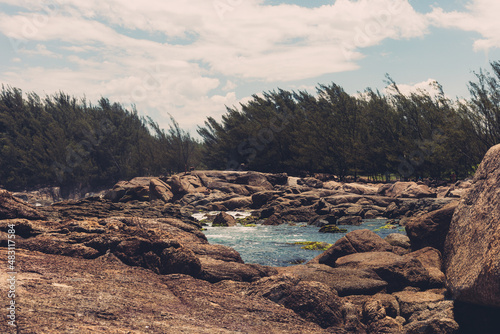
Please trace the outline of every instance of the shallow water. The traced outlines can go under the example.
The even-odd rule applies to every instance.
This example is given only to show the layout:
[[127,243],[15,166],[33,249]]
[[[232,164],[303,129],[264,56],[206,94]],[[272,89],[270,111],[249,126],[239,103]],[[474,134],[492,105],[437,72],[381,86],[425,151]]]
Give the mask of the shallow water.
[[[273,226],[256,225],[256,227],[246,227],[242,226],[230,227],[215,227],[207,226],[204,232],[208,240],[212,244],[219,244],[231,247],[238,251],[245,263],[254,263],[273,266],[287,266],[307,261],[313,258],[324,251],[314,251],[301,249],[302,245],[294,245],[293,242],[304,241],[315,241],[331,243],[332,244],[345,235],[345,233],[319,233],[319,228],[314,226],[308,226],[304,224],[300,224],[296,226],[285,225]],[[365,220],[363,224],[359,226],[345,226],[339,225],[340,228],[345,228],[349,232],[358,229],[365,229],[376,230],[385,225],[386,219],[378,219],[374,220]],[[396,232],[404,234],[404,229],[400,227],[393,229],[381,229],[375,232],[383,238],[389,234]]]

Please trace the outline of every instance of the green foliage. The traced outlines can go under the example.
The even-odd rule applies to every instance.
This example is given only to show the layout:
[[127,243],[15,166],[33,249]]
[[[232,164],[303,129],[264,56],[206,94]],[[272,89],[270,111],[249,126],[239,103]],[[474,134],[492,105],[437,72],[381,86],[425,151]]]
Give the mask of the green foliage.
[[500,62],[492,63],[494,74],[490,75],[482,71],[477,75],[478,83],[469,83],[472,99],[466,102],[452,101],[447,98],[439,84],[435,82],[436,94],[420,91],[404,95],[391,78],[387,77],[390,89],[386,96],[368,89],[362,94],[351,96],[336,84],[318,86],[316,96],[303,91],[291,92],[280,90],[265,93],[261,96],[254,95],[253,99],[237,108],[228,108],[220,123],[209,117],[204,126],[197,129],[204,142],[204,163],[208,168],[223,169],[247,169],[265,172],[286,172],[292,175],[303,175],[317,173],[329,173],[341,177],[364,175],[379,180],[396,175],[400,178],[420,179],[424,178],[445,179],[469,176],[480,161],[489,147],[500,142]]
[[[67,189],[107,187],[122,179],[128,179],[137,176],[166,174],[170,171],[184,171],[186,163],[197,164],[191,160],[195,151],[199,149],[199,144],[181,129],[172,117],[171,130],[162,137],[149,133],[152,122],[140,117],[135,109],[131,111],[124,109],[121,105],[102,98],[97,105],[89,105],[85,99],[79,100],[62,93],[42,99],[32,92],[24,95],[20,89],[2,87],[0,94],[0,186],[13,190],[19,190],[44,186],[60,186]],[[159,128],[156,124],[152,128],[157,133]]]

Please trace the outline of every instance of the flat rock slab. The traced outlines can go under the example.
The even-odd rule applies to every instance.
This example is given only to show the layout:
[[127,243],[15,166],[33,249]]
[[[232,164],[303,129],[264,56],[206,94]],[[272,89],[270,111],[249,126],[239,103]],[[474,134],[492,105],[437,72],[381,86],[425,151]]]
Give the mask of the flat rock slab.
[[309,264],[307,265],[300,265],[278,268],[278,272],[292,274],[306,281],[316,281],[324,284],[337,291],[340,296],[345,296],[353,294],[361,294],[365,295],[374,294],[385,289],[389,285],[374,273],[375,272],[349,268],[333,268],[327,265],[315,264]]
[[[303,320],[294,312],[264,298],[257,296],[250,298],[232,293],[213,284],[184,275],[156,275],[151,271],[137,267],[129,267],[115,261],[78,259],[62,256],[45,254],[19,249],[16,253],[17,267],[17,281],[16,298],[18,329],[28,333],[172,333],[327,333],[317,325]],[[6,321],[0,321],[0,332],[8,334],[16,333],[17,329],[9,328]],[[7,252],[4,247],[0,251],[0,265],[6,269]],[[6,282],[7,275],[3,269],[0,273],[0,279]],[[2,283],[0,293],[7,296],[6,285]]]

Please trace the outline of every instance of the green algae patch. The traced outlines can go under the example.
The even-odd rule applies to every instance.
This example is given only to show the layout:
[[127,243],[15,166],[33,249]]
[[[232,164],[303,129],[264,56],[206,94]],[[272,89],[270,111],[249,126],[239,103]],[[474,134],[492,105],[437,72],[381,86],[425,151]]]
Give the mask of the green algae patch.
[[388,223],[386,224],[385,225],[378,228],[373,231],[376,232],[386,229],[396,229],[400,227],[399,225],[396,225]]
[[303,241],[305,242],[296,242],[293,244],[298,245],[303,245],[302,249],[309,250],[318,250],[322,251],[326,250],[332,246],[333,245],[325,242]]

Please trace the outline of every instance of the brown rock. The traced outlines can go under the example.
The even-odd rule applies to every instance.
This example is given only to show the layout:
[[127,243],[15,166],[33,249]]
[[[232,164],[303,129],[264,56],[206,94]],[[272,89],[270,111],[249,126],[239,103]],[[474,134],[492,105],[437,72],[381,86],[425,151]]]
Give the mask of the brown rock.
[[17,241],[17,247],[41,252],[48,254],[52,254],[61,255],[79,258],[92,259],[96,258],[102,254],[97,250],[79,243],[75,243],[63,237],[59,237],[58,235],[48,234],[44,234],[31,238]]
[[150,199],[159,199],[166,203],[171,201],[173,199],[174,195],[171,190],[171,188],[168,184],[161,180],[157,178],[152,178],[154,179],[151,179],[149,187]]
[[400,310],[402,316],[408,319],[414,312],[423,310],[428,308],[429,304],[439,302],[444,300],[444,296],[442,294],[438,294],[428,291],[417,292],[413,291],[401,291],[393,294],[399,302]]
[[345,256],[338,259],[335,264],[339,268],[353,268],[367,270],[373,270],[383,280],[389,283],[388,289],[392,291],[396,291],[408,286],[413,286],[423,288],[431,287],[435,283],[429,273],[417,259],[410,257],[405,257],[389,252],[367,252],[363,253],[357,253]]
[[272,214],[269,218],[265,219],[265,220],[262,225],[280,225],[284,223],[284,221],[276,214]]
[[433,318],[428,320],[411,322],[403,327],[403,333],[406,334],[420,333],[439,334],[455,334],[459,333],[459,326],[455,320],[451,318]]
[[358,226],[362,224],[362,218],[359,216],[345,216],[340,218],[339,218],[337,222],[338,225],[353,225]]
[[466,196],[462,198],[454,213],[444,247],[444,265],[449,287],[455,299],[475,304],[496,307],[500,307],[500,170],[500,145],[496,145],[487,152],[475,174],[472,187]]
[[45,216],[39,212],[33,207],[19,198],[14,197],[11,193],[4,189],[0,189],[0,219],[5,219],[24,218],[32,220],[44,219]]
[[232,226],[236,226],[236,219],[230,215],[224,212],[220,212],[215,218],[212,224],[212,226],[225,226],[227,227]]
[[111,200],[113,202],[126,202],[134,200],[145,201],[149,200],[149,187],[152,177],[137,177],[129,181],[121,181],[116,184],[112,189],[105,194],[104,198]]
[[400,233],[392,233],[383,239],[387,242],[393,246],[402,247],[400,248],[408,249],[411,247],[410,240],[407,236]]
[[282,274],[262,279],[252,284],[249,288],[248,294],[252,296],[261,296],[266,298],[293,310],[303,318],[309,321],[315,322],[324,328],[340,325],[342,321],[341,308],[341,301],[334,291],[327,286],[319,282],[307,281],[302,281],[294,275]]
[[369,324],[370,323],[383,319],[386,317],[386,311],[382,304],[379,300],[372,299],[368,301],[363,305],[363,316],[364,322]]
[[381,195],[396,198],[420,198],[431,197],[436,198],[437,194],[427,186],[422,184],[418,184],[414,182],[396,182],[393,184],[388,184],[383,186],[378,189],[378,194]]
[[198,256],[201,264],[201,269],[198,278],[214,283],[224,280],[228,280],[246,282],[251,282],[259,279],[267,275],[267,273],[260,270],[254,266],[236,262],[230,262],[218,260],[203,256]]
[[252,203],[252,198],[248,196],[246,197],[238,197],[227,200],[222,202],[221,204],[226,208],[229,210],[233,210],[237,209],[248,208]]
[[334,267],[337,259],[347,255],[356,253],[378,251],[392,251],[392,246],[375,233],[367,229],[363,229],[361,230],[356,230],[348,233],[343,237],[337,241],[334,245],[311,261],[316,263],[325,264]]
[[405,255],[403,256],[408,257],[412,257],[420,261],[423,266],[428,272],[431,279],[430,281],[432,286],[441,286],[445,283],[446,277],[442,270],[442,258],[441,253],[436,249],[431,247],[427,247]]
[[364,218],[367,219],[374,219],[381,216],[381,213],[377,210],[369,209],[371,210],[366,211],[364,215]]
[[349,302],[345,302],[341,309],[344,321],[344,329],[349,333],[362,333],[360,334],[366,333],[366,325],[361,322],[362,316],[362,309],[357,305],[353,303]]
[[161,260],[159,268],[160,268],[160,274],[171,274],[176,273],[190,275],[190,276],[197,277],[201,271],[202,267],[200,260],[196,257],[192,250],[188,249],[184,247],[171,247],[167,248],[164,248],[161,254],[160,260]]
[[372,300],[376,300],[380,302],[385,309],[386,311],[387,316],[389,316],[393,318],[397,318],[400,314],[400,309],[399,304],[397,300],[393,295],[384,293],[378,293],[371,297]]
[[301,178],[297,180],[297,184],[299,185],[303,185],[307,187],[314,188],[322,188],[323,186],[323,182],[315,178],[311,177],[307,177],[305,178]]
[[252,208],[258,209],[265,205],[273,199],[277,197],[279,193],[278,192],[270,191],[263,191],[265,192],[260,192],[256,193],[251,196],[252,204]]
[[[28,227],[19,229],[24,238],[20,234],[16,247],[42,252],[48,254],[56,254],[79,258],[93,259],[108,254],[112,254],[127,265],[146,268],[160,274],[181,273],[198,277],[201,269],[199,256],[211,257],[215,260],[224,260],[242,264],[241,256],[231,248],[218,245],[209,245],[205,237],[195,224],[189,224],[173,218],[155,219],[146,219],[126,217],[114,217],[100,220],[92,219],[80,221],[72,220],[64,222],[38,221],[32,221]],[[1,225],[12,220],[0,221]],[[18,226],[24,226],[21,221]],[[258,270],[257,275],[262,274]]]
[[273,189],[273,185],[269,182],[267,177],[264,174],[255,172],[247,172],[237,176],[234,182],[233,183],[246,185],[259,189],[259,191],[266,190],[271,190]]
[[395,319],[391,317],[386,317],[370,324],[368,328],[369,332],[372,333],[385,333],[390,334],[388,333],[398,334],[402,332],[403,328],[402,324],[398,321]]
[[348,193],[351,193],[363,195],[375,195],[377,194],[378,186],[364,184],[352,183],[346,183],[342,185],[342,190]]
[[387,283],[371,271],[362,270],[350,268],[333,268],[329,266],[320,264],[309,264],[305,265],[298,265],[279,268],[280,273],[292,274],[305,281],[315,281],[320,282],[328,286],[332,289],[337,291],[340,297],[353,294],[373,294],[382,291],[387,287]]
[[[296,313],[269,300],[258,296],[251,297],[231,292],[222,287],[184,275],[157,275],[149,270],[129,267],[119,262],[78,259],[70,257],[46,254],[18,249],[16,253],[18,275],[16,291],[17,328],[11,328],[6,321],[0,321],[0,333],[10,334],[22,331],[28,333],[62,333],[70,331],[77,333],[185,333],[189,334],[210,333],[274,333],[279,334],[328,333],[319,326],[298,317]],[[7,249],[0,249],[0,264],[3,269],[7,267]],[[0,279],[6,282],[7,276],[6,271],[0,270]]]
[[[454,309],[454,301],[449,301],[430,302],[426,307],[421,310],[416,311],[409,317],[407,325],[405,325],[405,332],[408,333],[422,332],[437,333],[458,333],[459,326],[454,319],[455,318]],[[478,330],[477,332],[485,333],[484,331]]]
[[405,226],[406,232],[410,239],[413,250],[415,250],[429,246],[437,249],[442,252],[444,249],[444,244],[449,228],[453,214],[459,202],[454,202],[447,205],[441,209],[430,212],[421,216],[415,217],[408,220]]

